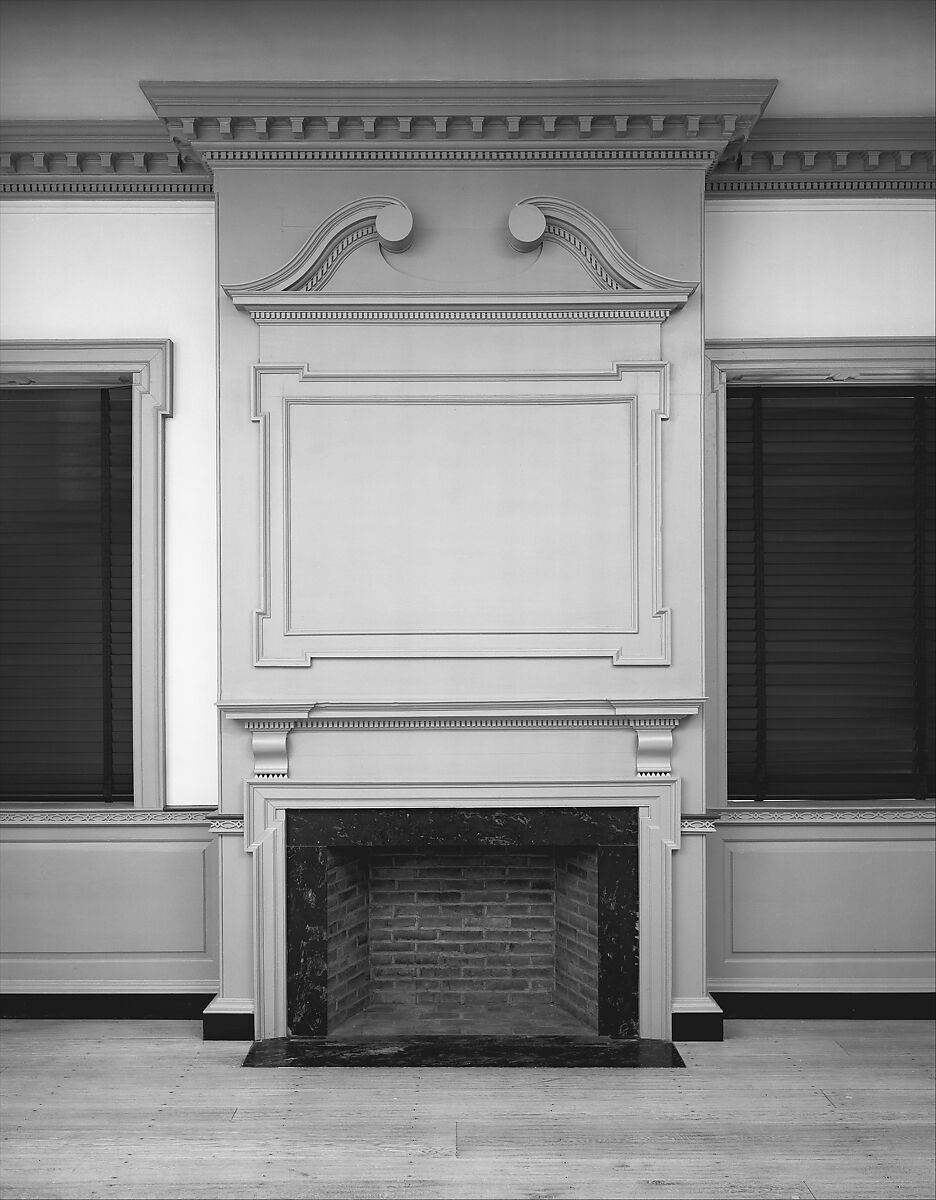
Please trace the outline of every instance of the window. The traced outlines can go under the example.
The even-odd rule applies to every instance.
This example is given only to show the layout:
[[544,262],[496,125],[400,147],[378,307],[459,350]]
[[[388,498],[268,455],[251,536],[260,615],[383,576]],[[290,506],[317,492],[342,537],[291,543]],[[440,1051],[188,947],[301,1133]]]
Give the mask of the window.
[[9,802],[64,804],[122,802],[146,809],[161,809],[165,803],[163,581],[164,418],[170,415],[171,344],[167,342],[0,342],[0,418],[3,422],[3,559],[10,564],[0,588],[3,606],[2,755],[0,759],[0,798]]
[[922,799],[933,794],[934,404],[932,391],[909,387],[737,387],[728,388],[726,407],[728,742],[728,789],[731,800],[839,800]]
[[0,797],[10,800],[131,801],[133,797],[132,717],[132,484],[131,480],[132,414],[130,387],[99,389],[0,389],[0,763]]

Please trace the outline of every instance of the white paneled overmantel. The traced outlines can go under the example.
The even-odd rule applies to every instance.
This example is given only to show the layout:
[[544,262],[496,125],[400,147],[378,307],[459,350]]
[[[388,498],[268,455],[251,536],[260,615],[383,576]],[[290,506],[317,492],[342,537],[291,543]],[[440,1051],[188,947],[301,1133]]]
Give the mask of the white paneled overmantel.
[[[618,666],[665,666],[670,660],[669,613],[663,601],[661,492],[663,426],[669,415],[666,363],[618,364],[613,372],[541,377],[318,377],[298,366],[262,365],[255,367],[253,419],[260,429],[257,450],[264,508],[260,547],[262,607],[256,612],[254,659],[256,667],[302,668],[321,658],[603,658]],[[410,477],[399,508],[387,504],[403,471]],[[343,524],[322,518],[337,507]],[[369,578],[383,581],[379,593],[366,585]],[[516,567],[519,546],[524,547],[523,571]]]
[[[495,804],[615,804],[640,806],[641,1030],[665,1037],[675,994],[682,1011],[711,1012],[704,985],[703,878],[703,775],[702,219],[706,175],[723,154],[740,150],[774,89],[772,80],[598,82],[594,83],[143,84],[145,92],[180,152],[209,167],[217,196],[220,336],[222,814],[244,818],[254,886],[257,972],[252,985],[233,967],[218,1004],[242,1005],[253,990],[264,1037],[283,1032],[282,861],[285,815],[290,808]],[[689,952],[673,993],[671,911]],[[245,877],[234,837],[224,837],[222,880]],[[688,834],[673,895],[668,866],[685,817]],[[241,898],[233,883],[223,908],[242,930]]]

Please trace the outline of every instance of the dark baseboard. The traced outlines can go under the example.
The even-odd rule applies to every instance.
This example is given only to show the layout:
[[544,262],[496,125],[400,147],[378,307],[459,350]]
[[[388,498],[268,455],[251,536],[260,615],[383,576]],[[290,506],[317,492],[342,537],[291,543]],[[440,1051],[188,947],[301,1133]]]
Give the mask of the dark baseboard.
[[254,1015],[249,1013],[221,1013],[205,1013],[202,1018],[202,1037],[204,1041],[215,1040],[254,1041]]
[[0,997],[0,1017],[10,1019],[200,1020],[205,1008],[214,997],[213,993],[146,994],[82,993],[77,994],[47,993],[2,993]]
[[724,1041],[724,1013],[699,1012],[699,1013],[684,1012],[672,1014],[672,1040],[676,1042],[697,1041]]
[[[881,1020],[933,1020],[936,1016],[936,993],[787,993],[711,992],[712,996],[722,1009],[725,1020],[740,1019],[831,1019]],[[679,1040],[676,1035],[674,1015],[674,1040]]]

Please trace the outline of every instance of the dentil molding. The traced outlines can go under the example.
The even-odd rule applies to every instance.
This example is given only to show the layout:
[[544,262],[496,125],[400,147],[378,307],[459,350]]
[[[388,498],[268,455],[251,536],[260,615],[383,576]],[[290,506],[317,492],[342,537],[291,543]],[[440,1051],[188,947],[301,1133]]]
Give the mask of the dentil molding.
[[639,778],[670,778],[674,731],[682,719],[699,714],[704,699],[683,700],[618,700],[571,702],[458,702],[416,705],[402,703],[372,704],[362,703],[293,705],[271,702],[222,702],[218,707],[227,719],[240,722],[251,737],[255,778],[283,781],[289,777],[288,737],[292,731],[461,730],[587,730],[609,728],[631,728],[637,735],[635,774]]
[[936,183],[935,158],[936,126],[931,118],[845,120],[831,119],[761,120],[749,139],[723,158],[707,180],[708,193],[757,196],[784,194],[806,196],[870,192],[918,194],[932,192]]
[[0,195],[11,197],[40,195],[65,198],[109,197],[145,197],[182,198],[203,197],[212,193],[211,176],[195,156],[183,154],[158,121],[65,121],[25,121],[0,123]]
[[[142,82],[141,88],[177,146],[214,166],[282,163],[426,162],[426,142],[436,146],[434,161],[471,165],[510,160],[564,163],[569,148],[615,147],[621,152],[597,161],[627,163],[633,150],[664,157],[680,147],[690,160],[708,169],[730,142],[743,143],[776,87],[775,80],[738,80],[370,82]],[[537,142],[548,146],[551,153],[526,159]],[[356,148],[356,158],[335,152],[335,143]]]

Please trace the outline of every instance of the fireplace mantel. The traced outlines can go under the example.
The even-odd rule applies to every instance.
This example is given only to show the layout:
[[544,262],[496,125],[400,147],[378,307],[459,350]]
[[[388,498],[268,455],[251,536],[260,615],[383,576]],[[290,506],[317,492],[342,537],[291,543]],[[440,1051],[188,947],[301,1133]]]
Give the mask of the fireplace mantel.
[[287,1036],[286,961],[286,813],[298,810],[362,811],[424,808],[475,810],[630,807],[638,810],[640,948],[639,953],[639,1036],[669,1041],[671,1034],[672,989],[671,974],[671,853],[678,848],[680,836],[680,781],[652,781],[627,780],[580,784],[530,782],[494,786],[490,784],[369,784],[339,785],[319,783],[249,782],[245,785],[245,846],[252,856],[254,868],[254,958],[256,978],[256,1036],[261,1039]]

